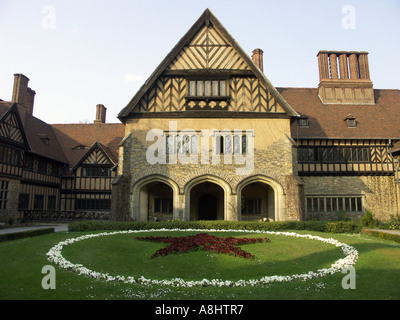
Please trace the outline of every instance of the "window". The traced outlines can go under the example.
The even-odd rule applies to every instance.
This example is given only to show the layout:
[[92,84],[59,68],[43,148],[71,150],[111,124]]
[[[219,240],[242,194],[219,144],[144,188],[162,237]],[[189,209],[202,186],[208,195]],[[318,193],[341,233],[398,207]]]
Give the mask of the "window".
[[77,198],[76,201],[76,210],[109,210],[111,205],[111,203],[110,199],[96,199],[92,198],[88,199],[81,198]]
[[5,209],[7,208],[8,194],[9,181],[0,180],[0,209]]
[[227,96],[227,80],[189,80],[189,96],[194,97],[223,97]]
[[173,201],[172,199],[168,199],[156,198],[154,200],[154,213],[164,213],[168,214],[169,213],[173,213]]
[[24,210],[29,209],[29,194],[22,194],[22,192],[19,196],[19,200],[18,209],[20,210]]
[[34,198],[34,210],[43,210],[44,206],[44,196],[42,195],[35,195]]
[[179,134],[181,135],[168,135],[166,141],[166,154],[186,154],[188,153],[193,154],[197,154],[198,150],[198,140],[197,135],[191,135],[187,134],[187,135],[183,134],[183,135]]
[[56,196],[52,195],[49,195],[48,198],[47,210],[56,210]]
[[242,210],[242,214],[261,214],[261,199],[245,199],[244,202]]
[[2,163],[11,164],[16,166],[20,166],[22,161],[22,151],[3,146],[0,145],[0,162]]
[[356,162],[366,163],[370,162],[370,147],[304,147],[306,148],[300,147],[298,150],[298,161],[305,163],[313,162],[330,163],[337,163]]
[[363,210],[362,201],[362,197],[360,196],[347,197],[345,196],[324,197],[316,196],[308,196],[306,202],[307,212],[336,212],[340,211],[355,212],[362,212]]
[[110,177],[110,168],[107,166],[82,166],[82,177]]
[[234,134],[236,135],[222,134],[218,134],[215,139],[216,145],[215,151],[220,154],[232,154],[232,152],[235,154],[248,154],[248,138],[246,134],[242,135]]

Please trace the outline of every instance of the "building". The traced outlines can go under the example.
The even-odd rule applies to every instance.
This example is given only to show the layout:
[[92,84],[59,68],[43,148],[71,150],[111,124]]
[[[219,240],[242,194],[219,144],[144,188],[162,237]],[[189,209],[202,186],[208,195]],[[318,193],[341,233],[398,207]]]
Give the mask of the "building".
[[34,91],[28,88],[28,79],[22,75],[15,75],[12,102],[0,101],[0,188],[0,219],[24,217],[93,218],[108,218],[118,220],[271,220],[334,219],[337,214],[345,212],[353,216],[359,216],[369,209],[382,221],[399,213],[399,171],[400,130],[399,124],[400,90],[374,90],[369,71],[368,52],[320,51],[317,56],[320,79],[317,88],[275,88],[263,72],[263,50],[257,49],[249,56],[210,11],[206,10],[161,63],[118,116],[120,124],[106,124],[106,108],[102,105],[96,106],[96,118],[93,124],[47,124],[33,116]]
[[[114,187],[115,195],[120,205],[115,212],[124,219],[144,220],[177,219],[186,220],[209,219],[242,220],[295,220],[307,218],[333,218],[337,212],[347,212],[357,216],[369,209],[382,219],[398,212],[398,199],[394,177],[394,162],[389,150],[400,138],[399,118],[400,90],[375,90],[369,74],[368,52],[321,51],[317,54],[320,79],[319,88],[275,88],[263,72],[262,50],[255,49],[251,59],[210,11],[206,10],[203,14],[163,61],[119,115],[120,119],[125,126],[125,137],[121,145],[117,177]],[[160,130],[158,152],[167,154],[150,166],[146,153],[157,144],[147,136],[154,127]],[[235,156],[247,154],[253,150],[252,171],[238,173],[237,169],[243,167]]]
[[73,124],[51,125],[44,122],[34,116],[33,112],[35,91],[28,87],[29,78],[21,74],[14,74],[14,85],[11,102],[0,101],[0,221],[6,222],[10,220],[30,219],[37,220],[56,220],[63,219],[72,220],[78,218],[100,218],[109,215],[112,183],[115,174],[112,169],[117,164],[118,152],[118,145],[124,134],[123,124],[105,124],[106,108],[101,105],[97,106],[96,118],[93,124]]

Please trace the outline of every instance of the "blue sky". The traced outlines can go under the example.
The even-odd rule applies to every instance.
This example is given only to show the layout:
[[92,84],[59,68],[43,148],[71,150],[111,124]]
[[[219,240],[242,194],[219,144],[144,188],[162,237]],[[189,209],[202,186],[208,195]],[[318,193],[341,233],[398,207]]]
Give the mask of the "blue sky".
[[371,77],[376,89],[400,89],[400,79],[398,75],[400,71],[400,0],[323,0],[281,1],[259,0],[154,0],[150,1],[128,0],[97,1],[77,0],[0,0],[0,99],[11,101],[14,73],[23,73],[30,79],[29,86],[36,91],[34,115],[49,123],[66,123],[93,122],[95,115],[95,106],[101,103],[107,107],[107,122],[115,123],[120,121],[115,117],[127,104],[147,78],[204,11],[208,7],[248,54],[255,48],[264,49],[264,72],[275,87],[317,87],[319,81],[317,60],[316,56],[319,50],[341,50],[368,51]]

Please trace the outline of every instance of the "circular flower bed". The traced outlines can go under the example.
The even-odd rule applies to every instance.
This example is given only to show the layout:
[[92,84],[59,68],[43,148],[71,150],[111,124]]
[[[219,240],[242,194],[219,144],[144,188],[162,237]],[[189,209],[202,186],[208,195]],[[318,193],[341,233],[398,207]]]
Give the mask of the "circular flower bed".
[[253,230],[206,230],[209,232],[234,232],[264,234],[274,234],[315,240],[330,244],[340,248],[345,255],[345,257],[336,261],[328,268],[319,269],[316,271],[310,271],[306,273],[283,276],[265,276],[258,279],[242,280],[235,281],[215,279],[205,279],[198,281],[189,281],[179,278],[175,278],[171,280],[157,280],[144,278],[143,276],[136,279],[131,276],[113,276],[106,273],[100,273],[89,269],[80,264],[75,264],[65,259],[62,255],[62,251],[65,246],[87,239],[118,234],[131,234],[147,232],[168,232],[172,231],[199,232],[204,232],[204,230],[190,229],[153,229],[149,230],[137,230],[119,231],[85,235],[60,242],[49,250],[47,254],[48,260],[62,268],[76,272],[79,274],[88,276],[92,278],[108,281],[119,281],[125,283],[132,284],[191,287],[198,286],[214,286],[218,287],[229,286],[255,286],[269,284],[276,282],[286,282],[298,279],[305,280],[316,278],[340,272],[346,267],[354,265],[358,259],[358,251],[353,247],[338,241],[332,238],[323,238],[318,236],[297,234],[293,232],[280,232]]

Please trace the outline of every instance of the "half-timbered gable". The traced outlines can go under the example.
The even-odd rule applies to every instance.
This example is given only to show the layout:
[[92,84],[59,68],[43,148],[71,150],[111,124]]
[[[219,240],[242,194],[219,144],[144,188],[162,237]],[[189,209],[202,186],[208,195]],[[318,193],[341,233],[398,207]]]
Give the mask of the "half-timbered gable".
[[0,120],[0,173],[5,176],[13,176],[22,177],[22,169],[24,150],[30,149],[28,143],[22,123],[15,103],[8,106],[3,102],[0,106],[2,110],[3,114]]
[[[130,102],[120,113],[119,117],[122,121],[136,114],[166,112],[179,113],[185,111],[217,111],[279,113],[291,116],[296,115],[295,111],[288,105],[255,63],[243,50],[210,11],[206,10],[198,20],[169,54]],[[217,117],[223,116],[222,112]],[[190,116],[187,112],[184,116]],[[202,116],[198,112],[196,116]]]

